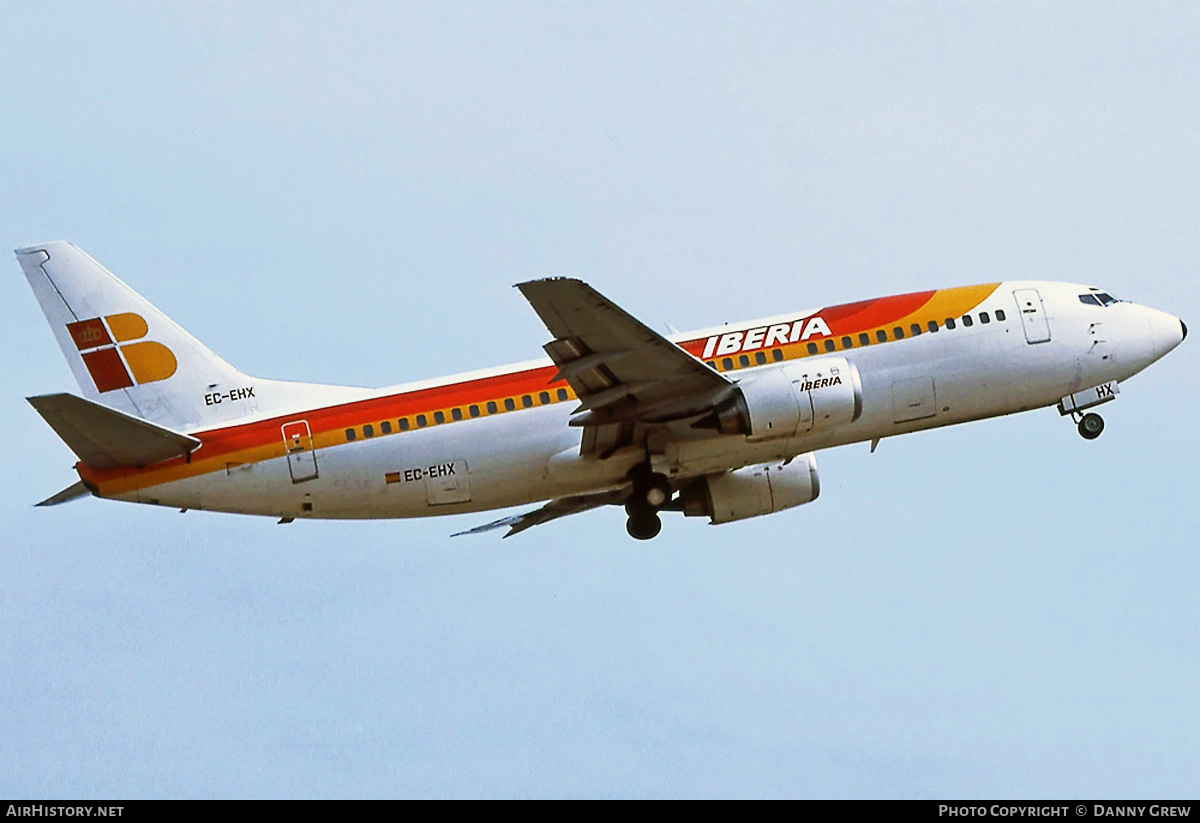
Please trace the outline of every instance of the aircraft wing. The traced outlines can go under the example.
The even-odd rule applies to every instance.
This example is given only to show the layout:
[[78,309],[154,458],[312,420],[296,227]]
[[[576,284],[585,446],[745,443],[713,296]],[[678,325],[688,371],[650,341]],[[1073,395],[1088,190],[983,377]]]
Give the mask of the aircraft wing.
[[[579,279],[553,278],[517,284],[555,339],[544,347],[559,370],[555,379],[566,379],[581,402],[570,424],[595,429],[641,423],[662,423],[706,413],[736,390],[731,381],[642,323]],[[588,437],[584,438],[584,451],[588,451]]]
[[621,490],[554,499],[538,509],[504,518],[451,535],[454,537],[471,534],[476,534],[507,526],[510,530],[503,536],[506,538],[537,525],[559,518],[575,514],[605,505],[622,503],[627,495],[626,491]]

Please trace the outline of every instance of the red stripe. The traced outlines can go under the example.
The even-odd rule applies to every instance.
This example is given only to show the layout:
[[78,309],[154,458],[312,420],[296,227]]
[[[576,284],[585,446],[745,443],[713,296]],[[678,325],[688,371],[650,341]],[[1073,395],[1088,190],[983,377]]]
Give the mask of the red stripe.
[[314,434],[355,427],[364,423],[413,415],[456,406],[482,405],[497,398],[525,394],[535,395],[542,390],[552,391],[566,386],[566,382],[548,383],[557,370],[553,366],[485,378],[333,406],[300,413],[281,416],[246,425],[206,431],[194,435],[204,442],[203,456],[209,457],[273,442],[278,436],[279,428],[283,423],[299,419],[306,419]]
[[[846,334],[889,324],[918,310],[929,302],[937,292],[934,290],[886,297],[826,307],[807,317],[821,317],[835,334]],[[679,343],[680,347],[697,358],[702,357],[707,337]],[[739,325],[728,330],[735,331],[759,327]],[[710,337],[726,333],[722,331]]]
[[[315,434],[353,427],[369,422],[431,412],[436,409],[479,404],[502,397],[536,393],[567,385],[563,380],[551,385],[549,381],[556,372],[555,366],[548,366],[530,370],[474,380],[315,410],[304,415]],[[927,291],[829,307],[817,313],[830,323],[852,321],[857,328],[869,328],[886,324],[917,310],[931,299],[937,291]],[[204,456],[213,456],[256,446],[273,441],[281,423],[297,417],[292,415],[239,427],[204,432],[194,435],[205,441]],[[702,353],[705,338],[684,342],[681,346],[695,357]]]
[[819,313],[832,329],[837,324],[836,333],[851,333],[889,324],[918,310],[932,299],[936,291],[921,292],[882,298],[837,306],[829,308]]
[[[314,436],[374,422],[474,404],[482,406],[490,400],[556,390],[567,385],[564,381],[550,382],[557,370],[553,365],[526,370],[294,413],[238,426],[208,430],[194,434],[204,443],[200,454],[206,459],[278,442],[281,446],[280,425],[300,419],[307,421]],[[814,314],[844,327],[836,333],[847,333],[844,324],[853,323],[856,330],[886,325],[919,309],[931,300],[937,291],[927,291],[829,307]],[[112,479],[138,473],[137,469],[122,467],[88,473],[98,477]],[[700,357],[706,337],[679,344],[686,351]],[[163,467],[182,462],[181,458],[158,465]]]

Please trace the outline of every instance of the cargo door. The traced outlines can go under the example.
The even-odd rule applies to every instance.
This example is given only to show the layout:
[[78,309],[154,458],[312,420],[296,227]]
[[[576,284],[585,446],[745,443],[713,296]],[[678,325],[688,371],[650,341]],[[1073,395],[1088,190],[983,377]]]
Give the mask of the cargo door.
[[305,419],[284,424],[281,428],[286,450],[290,474],[294,484],[318,478],[318,471],[310,428]]
[[1035,289],[1020,289],[1013,292],[1022,321],[1024,331],[1028,344],[1035,344],[1049,341],[1051,337],[1046,314],[1039,292]]
[[422,472],[425,478],[428,504],[433,505],[467,502],[471,497],[468,471],[465,459],[456,459],[448,462],[441,462],[423,468]]
[[931,377],[921,377],[893,383],[894,423],[900,423],[933,417],[936,413],[936,400],[934,382]]

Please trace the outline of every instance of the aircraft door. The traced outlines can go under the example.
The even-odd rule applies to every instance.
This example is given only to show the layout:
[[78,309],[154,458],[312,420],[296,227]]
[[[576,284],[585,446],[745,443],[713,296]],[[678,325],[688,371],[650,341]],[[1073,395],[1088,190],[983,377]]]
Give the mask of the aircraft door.
[[1018,289],[1013,292],[1021,318],[1025,335],[1029,344],[1033,344],[1050,341],[1051,337],[1043,302],[1037,289]]
[[310,428],[305,419],[284,424],[281,428],[287,454],[289,469],[293,484],[318,478],[318,471]]
[[894,382],[892,387],[893,399],[894,423],[901,423],[928,418],[937,415],[936,394],[933,377],[920,377],[901,381]]
[[426,484],[427,502],[431,505],[437,505],[470,501],[471,495],[467,461],[460,458],[445,462],[440,462],[422,469]]

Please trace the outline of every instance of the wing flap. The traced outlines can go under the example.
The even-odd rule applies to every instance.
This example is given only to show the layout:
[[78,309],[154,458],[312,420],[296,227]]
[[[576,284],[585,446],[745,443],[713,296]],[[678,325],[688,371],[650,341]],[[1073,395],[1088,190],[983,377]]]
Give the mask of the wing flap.
[[[568,380],[594,368],[612,363],[631,354],[631,351],[602,352],[571,358],[571,352],[560,358],[555,358],[555,352],[550,350],[555,344],[547,344],[546,350],[556,362],[560,359],[562,360],[559,370],[551,382],[562,380]],[[563,341],[554,341],[558,343]]]
[[554,499],[537,509],[504,518],[452,535],[454,537],[485,532],[500,528],[508,527],[509,531],[503,537],[507,538],[533,527],[553,520],[590,510],[605,505],[621,503],[627,493],[623,491],[610,491],[594,494],[576,496]]
[[108,468],[120,466],[142,466],[189,454],[202,444],[198,439],[73,395],[62,393],[28,398],[29,402],[81,461],[90,468]]

